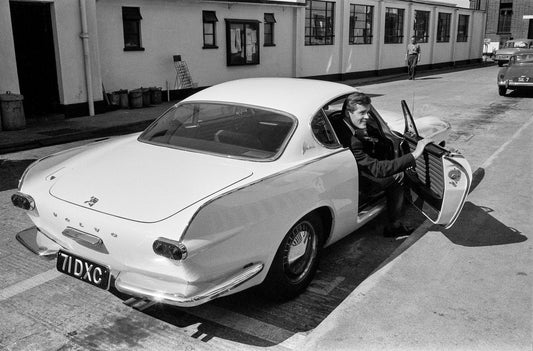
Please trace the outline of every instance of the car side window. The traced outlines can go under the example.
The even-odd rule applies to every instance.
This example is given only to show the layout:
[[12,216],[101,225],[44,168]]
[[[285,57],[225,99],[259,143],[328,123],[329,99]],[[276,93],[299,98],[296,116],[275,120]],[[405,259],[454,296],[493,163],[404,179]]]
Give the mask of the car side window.
[[313,117],[311,122],[311,126],[313,134],[317,141],[327,148],[337,148],[341,146],[336,136],[330,123],[322,109]]

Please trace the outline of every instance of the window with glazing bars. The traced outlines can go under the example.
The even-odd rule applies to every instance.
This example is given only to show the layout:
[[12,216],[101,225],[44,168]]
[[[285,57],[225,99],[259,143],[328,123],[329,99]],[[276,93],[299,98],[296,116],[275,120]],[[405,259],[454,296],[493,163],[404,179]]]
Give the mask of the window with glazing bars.
[[123,32],[124,36],[124,50],[127,51],[144,50],[141,45],[141,27],[140,22],[142,18],[139,7],[122,7]]
[[436,41],[439,42],[449,42],[450,38],[451,18],[451,14],[449,13],[438,13],[437,35]]
[[202,11],[203,29],[203,48],[217,48],[216,37],[216,22],[219,22],[215,11]]
[[373,12],[374,6],[360,5],[350,4],[350,17],[349,40],[349,44],[371,44],[372,42]]
[[264,46],[275,46],[274,39],[274,25],[276,22],[275,18],[273,13],[265,13],[264,16]]
[[305,14],[305,45],[334,45],[334,19],[335,3],[330,1],[307,0]]
[[459,15],[458,19],[457,36],[457,42],[465,42],[468,40],[468,36],[469,16],[467,15]]
[[500,33],[510,33],[511,31],[511,23],[513,11],[512,10],[512,2],[507,2],[509,1],[503,2],[503,0],[500,4],[499,13],[498,25],[498,29],[497,32]]
[[429,33],[429,23],[430,11],[421,11],[415,10],[414,29],[414,35],[417,42],[424,43],[428,43]]
[[385,14],[385,34],[384,43],[403,43],[403,36],[404,14],[404,9],[394,8],[388,8],[387,6]]

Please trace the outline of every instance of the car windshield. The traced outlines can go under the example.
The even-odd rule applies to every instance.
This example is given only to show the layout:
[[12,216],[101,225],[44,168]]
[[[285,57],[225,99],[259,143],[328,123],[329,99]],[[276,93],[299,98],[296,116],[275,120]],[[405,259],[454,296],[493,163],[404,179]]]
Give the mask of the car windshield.
[[516,63],[525,63],[529,64],[533,63],[533,53],[531,54],[527,54],[517,55],[515,61],[516,59]]
[[240,105],[212,103],[184,103],[168,111],[158,119],[139,137],[139,141],[194,151],[209,153],[225,156],[250,159],[263,160],[273,159],[281,152],[296,123],[294,118],[275,111]]

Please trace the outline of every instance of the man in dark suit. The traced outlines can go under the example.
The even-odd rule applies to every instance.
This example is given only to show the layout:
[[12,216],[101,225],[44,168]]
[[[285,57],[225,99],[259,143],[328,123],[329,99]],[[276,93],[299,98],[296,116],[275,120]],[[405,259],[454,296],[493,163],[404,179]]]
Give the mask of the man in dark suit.
[[369,96],[359,92],[351,94],[345,101],[342,109],[343,117],[343,122],[351,132],[350,148],[356,160],[359,171],[360,186],[369,187],[374,191],[384,190],[387,198],[387,206],[388,222],[384,230],[384,236],[393,237],[410,234],[411,230],[402,224],[399,219],[402,215],[404,198],[403,179],[403,171],[415,165],[415,160],[421,156],[426,145],[432,141],[428,139],[423,139],[418,142],[416,149],[412,152],[393,159],[388,158],[391,153],[387,151],[390,144],[383,140],[383,136],[375,129],[367,126],[371,101]]

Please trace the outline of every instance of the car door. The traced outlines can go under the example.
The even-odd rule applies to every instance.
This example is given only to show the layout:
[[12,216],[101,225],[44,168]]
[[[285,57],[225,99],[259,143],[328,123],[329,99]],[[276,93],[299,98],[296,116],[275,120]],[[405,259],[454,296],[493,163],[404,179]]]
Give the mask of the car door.
[[[427,145],[423,155],[416,160],[416,166],[405,172],[407,185],[409,189],[411,202],[429,219],[434,223],[442,225],[446,228],[451,227],[459,215],[471,186],[472,176],[471,168],[467,160],[462,155],[432,143]],[[403,152],[412,152],[421,138],[418,133],[414,120],[405,101],[402,100],[402,109],[404,114],[405,124],[404,138],[401,145]]]

